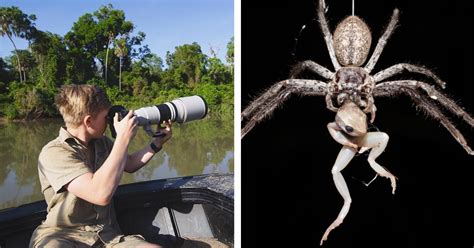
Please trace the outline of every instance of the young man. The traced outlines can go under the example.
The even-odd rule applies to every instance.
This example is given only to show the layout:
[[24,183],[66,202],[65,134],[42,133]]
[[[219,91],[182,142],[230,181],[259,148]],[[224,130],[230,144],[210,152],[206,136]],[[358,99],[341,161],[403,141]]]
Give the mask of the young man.
[[147,242],[139,235],[123,236],[120,230],[114,213],[112,198],[124,171],[131,173],[143,167],[161,148],[164,143],[171,138],[171,122],[165,122],[166,128],[159,131],[166,134],[155,139],[143,149],[131,155],[127,152],[129,144],[136,134],[137,122],[131,110],[120,122],[116,113],[114,120],[114,125],[117,135],[114,143],[104,135],[107,125],[107,115],[111,105],[104,91],[97,86],[87,85],[70,85],[62,87],[56,99],[56,105],[65,122],[65,127],[61,127],[58,137],[44,146],[39,156],[38,163],[39,177],[43,193],[48,206],[46,219],[34,232],[30,241],[30,247],[161,247]]

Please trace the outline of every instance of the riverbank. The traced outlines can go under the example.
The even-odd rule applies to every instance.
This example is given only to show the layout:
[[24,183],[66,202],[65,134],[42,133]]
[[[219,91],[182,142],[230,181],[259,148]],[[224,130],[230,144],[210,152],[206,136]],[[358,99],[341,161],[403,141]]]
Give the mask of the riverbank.
[[40,121],[45,121],[50,120],[59,119],[62,117],[58,116],[56,117],[44,117],[30,120],[22,119],[11,119],[4,117],[0,117],[0,125],[3,125],[11,123],[28,123]]

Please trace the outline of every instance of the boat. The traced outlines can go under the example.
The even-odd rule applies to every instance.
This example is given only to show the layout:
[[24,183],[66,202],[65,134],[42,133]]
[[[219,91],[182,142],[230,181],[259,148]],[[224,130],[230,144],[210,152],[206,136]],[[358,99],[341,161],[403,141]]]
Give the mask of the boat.
[[[119,185],[114,196],[114,206],[119,224],[124,234],[141,234],[147,241],[159,244],[164,247],[234,247],[234,203],[233,174],[209,174],[203,175],[154,180],[124,185]],[[16,247],[28,247],[29,242],[32,232],[46,217],[46,201],[39,201],[12,208],[0,210],[0,248]]]

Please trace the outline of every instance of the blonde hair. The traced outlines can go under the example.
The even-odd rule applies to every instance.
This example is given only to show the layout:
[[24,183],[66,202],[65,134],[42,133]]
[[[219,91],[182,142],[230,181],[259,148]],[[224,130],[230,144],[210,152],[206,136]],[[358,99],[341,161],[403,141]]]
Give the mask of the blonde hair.
[[100,87],[92,85],[77,85],[74,84],[70,85],[63,85],[55,100],[55,104],[63,118],[66,126],[74,128],[80,126],[83,120],[86,115],[91,115],[95,117],[99,112],[110,107],[111,104],[105,92]]

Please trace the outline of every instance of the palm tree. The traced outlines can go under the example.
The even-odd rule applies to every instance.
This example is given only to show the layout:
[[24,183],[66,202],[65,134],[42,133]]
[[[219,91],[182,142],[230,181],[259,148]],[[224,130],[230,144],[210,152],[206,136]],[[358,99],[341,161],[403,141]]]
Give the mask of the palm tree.
[[121,91],[121,70],[123,63],[123,57],[127,55],[128,53],[128,49],[126,45],[126,38],[120,38],[115,41],[115,55],[118,56],[120,61],[119,66],[119,91]]
[[21,38],[25,38],[30,41],[35,30],[34,25],[31,21],[35,21],[37,16],[33,15],[28,16],[21,11],[18,7],[0,7],[0,36],[4,37],[6,35],[9,39],[13,45],[17,59],[18,66],[18,70],[20,77],[20,83],[23,82],[22,69],[17,47],[12,38],[14,36]]
[[106,49],[107,49],[105,61],[105,83],[107,84],[108,65],[108,58],[109,50],[110,50],[109,48],[110,44],[113,40],[115,36],[111,31],[108,36],[108,40]]

